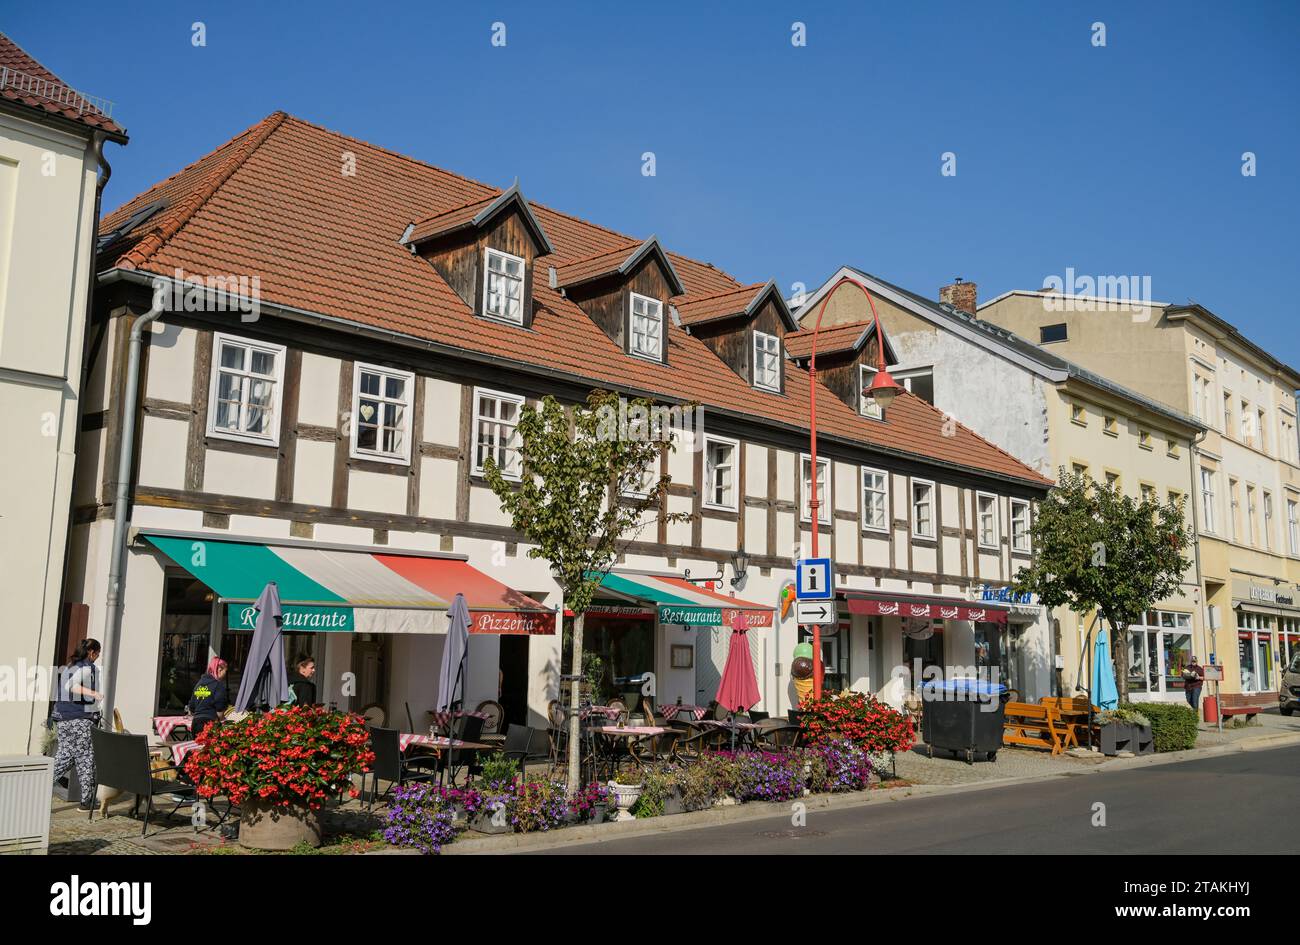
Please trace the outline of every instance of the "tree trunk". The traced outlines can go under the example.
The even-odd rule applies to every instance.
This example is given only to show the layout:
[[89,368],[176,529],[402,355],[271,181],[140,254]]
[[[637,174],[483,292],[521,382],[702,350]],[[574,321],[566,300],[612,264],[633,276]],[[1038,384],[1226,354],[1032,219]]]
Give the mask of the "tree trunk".
[[1118,699],[1119,704],[1128,703],[1128,672],[1127,668],[1128,648],[1128,624],[1112,622],[1112,664],[1115,674]]
[[577,614],[574,619],[572,637],[570,698],[568,725],[568,760],[567,793],[569,797],[574,797],[580,788],[580,721],[578,713],[580,702],[581,679],[583,672],[583,634],[585,614]]

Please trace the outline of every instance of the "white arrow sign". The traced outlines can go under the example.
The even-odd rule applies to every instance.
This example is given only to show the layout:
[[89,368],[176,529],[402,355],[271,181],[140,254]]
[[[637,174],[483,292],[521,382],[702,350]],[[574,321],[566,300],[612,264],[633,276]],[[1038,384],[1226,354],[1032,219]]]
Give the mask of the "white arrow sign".
[[837,622],[836,606],[833,600],[797,600],[797,623],[804,624],[831,625]]

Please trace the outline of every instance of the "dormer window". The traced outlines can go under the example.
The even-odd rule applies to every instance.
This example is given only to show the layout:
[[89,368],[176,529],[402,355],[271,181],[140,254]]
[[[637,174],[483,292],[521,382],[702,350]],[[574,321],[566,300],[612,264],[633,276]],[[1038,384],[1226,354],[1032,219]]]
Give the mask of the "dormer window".
[[883,420],[883,410],[878,402],[866,394],[876,370],[866,365],[859,365],[859,412],[862,416],[877,420]]
[[662,361],[663,304],[659,301],[636,293],[631,293],[629,347],[630,353],[638,356],[657,361]]
[[778,336],[755,330],[754,335],[754,366],[753,383],[756,388],[774,392],[781,392],[781,342]]
[[523,324],[523,310],[525,259],[490,248],[485,248],[485,275],[483,301],[484,315],[518,324]]

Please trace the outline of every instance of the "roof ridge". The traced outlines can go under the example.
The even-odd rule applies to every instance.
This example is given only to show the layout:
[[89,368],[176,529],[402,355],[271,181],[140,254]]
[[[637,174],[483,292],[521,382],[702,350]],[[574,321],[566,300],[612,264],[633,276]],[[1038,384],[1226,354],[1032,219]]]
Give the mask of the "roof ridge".
[[177,206],[178,212],[142,238],[117,261],[119,266],[137,269],[179,232],[220,188],[275,131],[287,116],[284,111],[276,111],[249,129],[252,133],[202,184],[184,196]]

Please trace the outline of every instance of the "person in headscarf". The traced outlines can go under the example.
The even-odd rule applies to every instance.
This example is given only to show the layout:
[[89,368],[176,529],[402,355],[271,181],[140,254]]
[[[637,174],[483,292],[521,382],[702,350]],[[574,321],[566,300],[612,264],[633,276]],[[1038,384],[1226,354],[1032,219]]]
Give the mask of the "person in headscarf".
[[205,672],[198,681],[187,706],[192,718],[191,733],[196,739],[207,726],[221,717],[230,704],[229,692],[225,680],[228,670],[228,664],[219,657],[213,657],[209,662]]
[[58,698],[53,708],[53,718],[57,734],[57,750],[53,775],[56,781],[75,766],[81,794],[80,808],[87,811],[92,809],[96,792],[95,767],[91,741],[91,729],[98,725],[103,697],[96,663],[100,656],[101,648],[99,641],[87,638],[79,644],[70,665],[60,673]]

